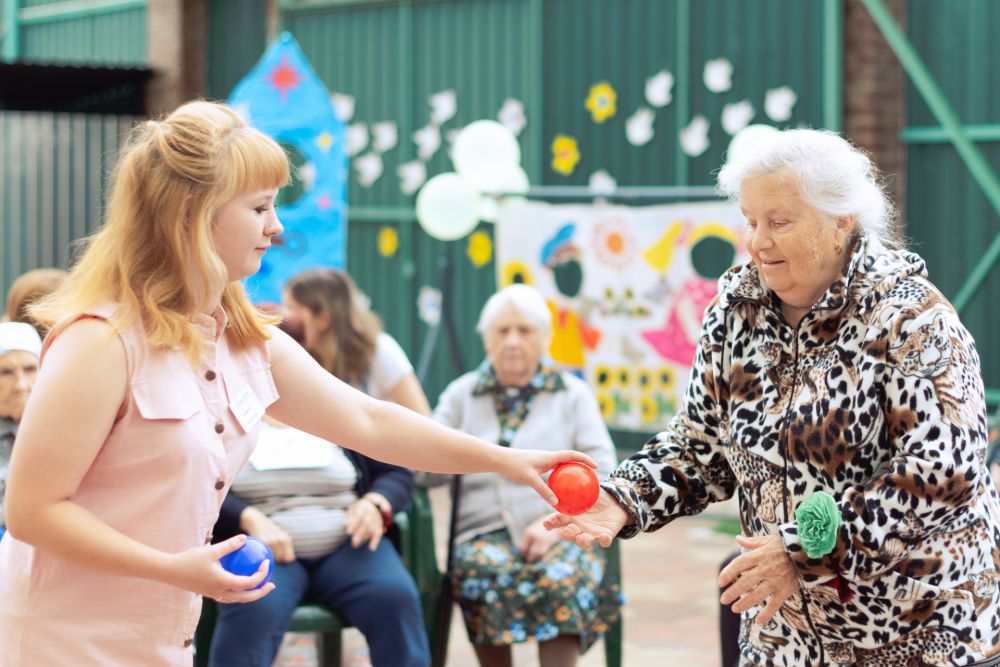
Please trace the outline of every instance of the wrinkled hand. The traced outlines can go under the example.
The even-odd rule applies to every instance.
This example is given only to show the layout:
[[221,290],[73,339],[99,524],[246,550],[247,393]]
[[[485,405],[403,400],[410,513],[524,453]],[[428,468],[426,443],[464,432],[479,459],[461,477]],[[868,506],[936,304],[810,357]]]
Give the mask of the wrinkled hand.
[[221,603],[241,603],[252,602],[265,596],[276,587],[271,581],[257,590],[251,590],[265,578],[270,564],[266,560],[254,575],[247,577],[231,574],[224,569],[219,562],[222,557],[241,548],[246,540],[245,536],[239,535],[223,542],[190,549],[169,556],[167,583],[213,599]]
[[265,542],[272,552],[276,563],[290,563],[296,559],[292,538],[288,533],[260,511],[253,507],[247,507],[240,516],[240,526],[248,534]]
[[544,525],[548,530],[561,529],[560,534],[563,539],[572,540],[578,545],[585,548],[590,547],[595,541],[603,547],[608,547],[621,530],[629,523],[631,517],[607,490],[601,489],[597,501],[592,509],[581,515],[572,516],[559,513],[555,513],[545,518]]
[[531,523],[525,531],[518,548],[519,553],[524,561],[530,563],[537,561],[557,543],[560,537],[558,533],[547,529],[544,525],[544,516]]
[[758,537],[737,536],[737,543],[748,551],[734,559],[719,575],[718,582],[720,588],[727,588],[720,597],[721,604],[730,605],[733,613],[741,613],[767,600],[765,608],[755,617],[754,622],[761,625],[766,624],[782,606],[785,601],[800,589],[796,568],[787,556],[780,535]]
[[547,485],[541,474],[550,470],[560,463],[574,461],[582,463],[596,469],[596,465],[592,459],[582,452],[571,450],[552,451],[536,450],[523,450],[508,448],[501,449],[504,457],[498,472],[511,480],[531,487],[550,505],[554,507],[558,502],[556,495]]
[[361,497],[348,507],[344,530],[351,536],[351,548],[357,548],[367,542],[370,550],[375,551],[384,533],[384,527],[381,514],[377,507],[370,501]]

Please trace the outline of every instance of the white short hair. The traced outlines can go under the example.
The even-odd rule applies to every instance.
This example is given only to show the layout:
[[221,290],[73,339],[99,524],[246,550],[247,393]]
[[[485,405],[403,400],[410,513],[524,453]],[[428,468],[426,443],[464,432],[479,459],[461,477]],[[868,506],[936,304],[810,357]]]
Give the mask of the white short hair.
[[744,150],[729,156],[718,174],[718,188],[722,194],[734,200],[738,199],[742,181],[782,172],[789,172],[797,182],[802,197],[812,206],[831,217],[854,216],[859,231],[870,238],[876,238],[889,247],[899,247],[903,245],[896,223],[896,213],[883,188],[877,168],[863,152],[834,132],[809,129],[790,129],[768,135],[755,143],[752,150]]
[[481,335],[485,336],[496,318],[507,306],[511,306],[515,309],[538,329],[544,337],[548,337],[551,331],[551,314],[547,304],[541,293],[533,287],[523,283],[516,283],[504,288],[494,294],[488,299],[481,312],[476,329]]

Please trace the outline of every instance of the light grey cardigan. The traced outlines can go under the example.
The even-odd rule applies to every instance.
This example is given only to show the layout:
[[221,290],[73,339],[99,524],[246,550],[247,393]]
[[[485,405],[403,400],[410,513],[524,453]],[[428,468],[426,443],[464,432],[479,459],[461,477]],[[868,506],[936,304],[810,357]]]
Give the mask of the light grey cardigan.
[[[556,392],[539,391],[534,397],[527,416],[511,444],[513,448],[555,450],[574,449],[588,454],[598,466],[598,478],[604,480],[616,464],[614,447],[592,392],[583,381],[567,373],[560,373],[566,388]],[[476,473],[463,476],[456,542],[461,543],[481,534],[506,527],[515,545],[519,544],[525,529],[535,520],[554,511],[529,487],[516,484],[495,473]],[[445,425],[495,443],[499,441],[499,424],[492,395],[473,396],[472,391],[480,374],[478,370],[462,375],[445,388],[433,414],[434,419]],[[451,475],[416,472],[416,481],[426,486],[437,486],[450,481]]]

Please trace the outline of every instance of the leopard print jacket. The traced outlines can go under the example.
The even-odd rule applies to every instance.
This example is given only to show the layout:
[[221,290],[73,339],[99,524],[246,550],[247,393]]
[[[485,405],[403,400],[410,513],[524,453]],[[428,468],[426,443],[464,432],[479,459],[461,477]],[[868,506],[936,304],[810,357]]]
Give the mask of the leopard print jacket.
[[[721,278],[719,295],[707,310],[684,407],[666,429],[619,466],[603,486],[632,514],[635,522],[621,536],[656,530],[678,516],[693,514],[736,493],[745,535],[780,535],[799,576],[801,589],[766,626],[749,623],[761,607],[744,613],[741,643],[742,665],[877,665],[883,667],[919,665],[970,665],[1000,652],[1000,500],[984,467],[987,442],[986,414],[978,354],[973,341],[950,304],[927,279],[924,262],[913,253],[886,250],[879,242],[857,239],[844,273],[795,328],[782,317],[777,297],[761,283],[753,265],[735,267]],[[798,542],[794,512],[799,503],[820,489],[836,497],[843,522],[834,551],[821,559],[808,559]]]

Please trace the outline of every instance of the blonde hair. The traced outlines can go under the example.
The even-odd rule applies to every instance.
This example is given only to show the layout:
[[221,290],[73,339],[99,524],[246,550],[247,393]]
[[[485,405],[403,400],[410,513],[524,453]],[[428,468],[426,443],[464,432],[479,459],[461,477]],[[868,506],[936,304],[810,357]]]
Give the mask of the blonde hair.
[[29,315],[28,308],[34,303],[41,300],[56,290],[65,280],[68,274],[65,270],[54,268],[39,268],[24,273],[15,280],[8,291],[6,319],[11,322],[20,322],[32,325],[42,338],[47,332],[47,328]]
[[110,323],[119,332],[140,320],[150,345],[159,348],[179,347],[196,364],[200,355],[200,339],[191,319],[210,306],[211,295],[222,293],[221,304],[228,316],[232,341],[236,347],[245,347],[268,338],[266,326],[277,321],[252,307],[239,282],[229,282],[227,272],[214,247],[211,231],[215,219],[224,206],[241,192],[285,186],[289,177],[288,157],[275,141],[248,125],[237,113],[222,104],[200,101],[185,104],[161,120],[149,120],[133,129],[116,162],[102,229],[85,241],[85,250],[64,285],[52,295],[29,309],[30,315],[47,326],[111,300],[119,305]]

